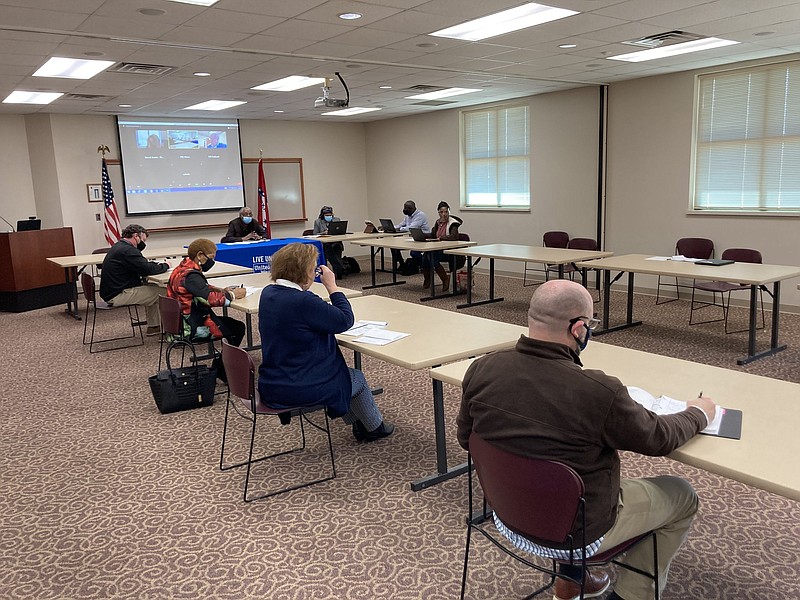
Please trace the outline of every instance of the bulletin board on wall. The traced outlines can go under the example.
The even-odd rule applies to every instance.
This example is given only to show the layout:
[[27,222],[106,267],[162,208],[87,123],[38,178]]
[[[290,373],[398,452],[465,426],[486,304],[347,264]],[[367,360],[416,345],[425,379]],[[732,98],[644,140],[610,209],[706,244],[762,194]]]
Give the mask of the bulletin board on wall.
[[[306,222],[306,215],[302,158],[263,158],[263,166],[271,224]],[[115,194],[116,202],[123,225],[134,221],[152,231],[166,231],[226,227],[228,222],[237,216],[239,212],[194,212],[152,215],[139,215],[132,217],[124,216],[124,189],[122,181],[120,160],[107,159],[109,174]],[[243,158],[242,164],[245,198],[245,204],[255,212],[257,208],[258,172],[259,158]]]

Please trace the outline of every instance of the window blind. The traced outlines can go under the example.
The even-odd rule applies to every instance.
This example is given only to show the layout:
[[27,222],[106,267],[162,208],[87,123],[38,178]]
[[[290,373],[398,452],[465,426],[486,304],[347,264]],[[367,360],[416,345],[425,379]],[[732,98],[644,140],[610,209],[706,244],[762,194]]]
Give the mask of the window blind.
[[705,75],[698,77],[698,95],[695,143],[693,206],[695,210],[758,211],[800,212],[800,86],[800,61],[776,65]]

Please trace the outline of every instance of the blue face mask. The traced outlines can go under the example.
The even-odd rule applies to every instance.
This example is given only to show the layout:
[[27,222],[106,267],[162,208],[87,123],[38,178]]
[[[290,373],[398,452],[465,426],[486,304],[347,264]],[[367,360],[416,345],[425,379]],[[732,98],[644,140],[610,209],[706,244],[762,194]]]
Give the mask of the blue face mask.
[[243,215],[242,220],[245,224],[248,224],[253,221],[251,220],[254,219],[250,216],[244,216]]
[[331,215],[325,215],[324,218],[325,221],[328,222],[332,222],[333,218],[333,216]]

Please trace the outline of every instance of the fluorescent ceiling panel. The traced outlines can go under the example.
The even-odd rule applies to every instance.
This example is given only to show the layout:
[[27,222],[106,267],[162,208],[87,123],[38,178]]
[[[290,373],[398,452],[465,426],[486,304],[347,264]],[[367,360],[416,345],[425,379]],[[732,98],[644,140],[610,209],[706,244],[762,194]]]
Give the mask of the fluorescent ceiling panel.
[[241,101],[232,101],[210,100],[198,104],[187,107],[181,110],[195,110],[218,111],[244,104],[247,102]]
[[326,78],[299,76],[295,75],[286,77],[278,80],[262,84],[250,89],[257,90],[280,91],[293,91],[307,87],[324,83]]
[[459,95],[482,91],[482,89],[475,89],[454,87],[442,90],[416,95],[406,97],[406,99],[433,100]]
[[660,47],[608,57],[606,59],[613,60],[631,62],[640,62],[706,50],[740,43],[740,42],[711,37],[702,39],[690,41],[672,45]]
[[48,93],[40,92],[14,91],[2,101],[5,103],[34,104],[49,104],[59,97],[63,95],[63,93]]
[[371,112],[381,110],[380,108],[371,108],[353,107],[339,110],[321,113],[322,115],[333,116],[348,116]]
[[535,3],[526,3],[526,4],[434,32],[429,35],[471,41],[481,40],[571,16],[580,13],[576,11],[552,7]]
[[219,0],[169,0],[169,1],[181,3],[197,5],[202,6],[211,6]]
[[48,77],[78,79],[89,79],[111,66],[115,61],[92,60],[84,59],[76,59],[60,57],[52,57],[32,75],[36,77]]

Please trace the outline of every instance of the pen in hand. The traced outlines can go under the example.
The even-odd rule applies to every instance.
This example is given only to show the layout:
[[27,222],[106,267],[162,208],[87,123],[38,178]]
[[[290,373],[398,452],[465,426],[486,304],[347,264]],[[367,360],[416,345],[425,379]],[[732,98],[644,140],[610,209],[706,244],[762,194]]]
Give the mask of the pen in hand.
[[698,398],[702,398],[703,396],[703,391],[701,390],[698,395]]

